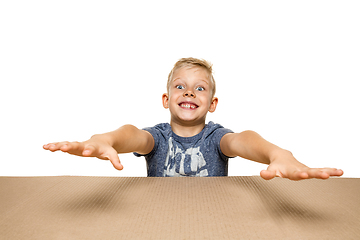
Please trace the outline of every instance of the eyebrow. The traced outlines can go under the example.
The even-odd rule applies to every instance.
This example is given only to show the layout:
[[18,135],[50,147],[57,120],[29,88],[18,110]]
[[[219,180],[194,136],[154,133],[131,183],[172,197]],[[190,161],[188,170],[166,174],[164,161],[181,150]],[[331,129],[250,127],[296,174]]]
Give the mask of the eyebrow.
[[[202,79],[197,79],[204,82],[208,85],[210,85],[209,82],[209,81]],[[172,82],[174,82],[178,80],[181,80],[180,76],[179,78],[173,79]]]
[[209,83],[209,81],[202,79],[199,80],[204,81],[207,85],[211,85]]

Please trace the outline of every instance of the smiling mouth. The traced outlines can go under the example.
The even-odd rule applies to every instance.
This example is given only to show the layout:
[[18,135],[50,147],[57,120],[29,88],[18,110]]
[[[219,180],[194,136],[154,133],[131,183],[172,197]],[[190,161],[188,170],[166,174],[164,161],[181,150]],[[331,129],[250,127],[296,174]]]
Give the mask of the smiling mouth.
[[183,102],[179,104],[180,107],[186,109],[194,109],[198,108],[198,105],[197,105],[193,103],[187,102]]

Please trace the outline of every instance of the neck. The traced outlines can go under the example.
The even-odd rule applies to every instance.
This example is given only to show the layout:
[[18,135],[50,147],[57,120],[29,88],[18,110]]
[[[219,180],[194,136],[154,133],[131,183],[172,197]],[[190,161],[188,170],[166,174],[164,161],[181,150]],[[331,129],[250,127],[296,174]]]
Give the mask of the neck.
[[191,137],[196,135],[202,131],[205,126],[205,122],[202,122],[194,125],[194,124],[179,123],[171,120],[170,124],[173,132],[177,135],[183,137]]

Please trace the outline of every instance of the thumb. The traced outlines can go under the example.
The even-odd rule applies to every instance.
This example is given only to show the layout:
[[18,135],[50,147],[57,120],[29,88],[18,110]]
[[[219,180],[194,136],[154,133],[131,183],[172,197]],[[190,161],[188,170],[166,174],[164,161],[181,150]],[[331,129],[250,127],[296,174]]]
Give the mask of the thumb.
[[276,175],[276,171],[268,170],[262,170],[260,173],[260,175],[263,179],[268,180],[273,179]]
[[105,157],[110,160],[113,165],[114,168],[118,170],[122,170],[123,168],[123,166],[120,161],[118,154],[115,149],[112,148],[111,150],[110,148],[106,154],[104,154],[104,158]]

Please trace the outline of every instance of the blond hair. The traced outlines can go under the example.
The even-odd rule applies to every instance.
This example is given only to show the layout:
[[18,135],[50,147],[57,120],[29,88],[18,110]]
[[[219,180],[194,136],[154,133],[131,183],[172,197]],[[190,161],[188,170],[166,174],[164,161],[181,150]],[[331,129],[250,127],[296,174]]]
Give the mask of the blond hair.
[[215,81],[213,76],[212,65],[211,63],[203,59],[189,58],[181,58],[181,59],[177,61],[168,76],[167,87],[167,91],[169,92],[171,82],[175,71],[181,68],[186,67],[192,68],[195,67],[200,67],[204,69],[205,69],[208,74],[208,77],[211,83],[212,89],[212,97],[214,97],[216,90],[216,86]]

